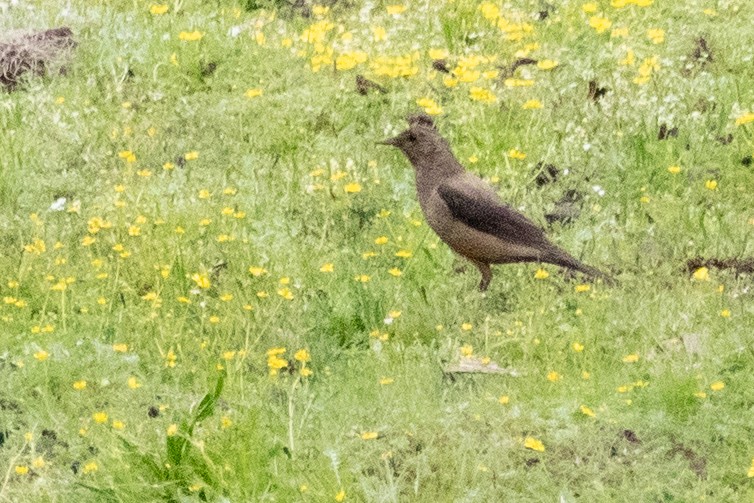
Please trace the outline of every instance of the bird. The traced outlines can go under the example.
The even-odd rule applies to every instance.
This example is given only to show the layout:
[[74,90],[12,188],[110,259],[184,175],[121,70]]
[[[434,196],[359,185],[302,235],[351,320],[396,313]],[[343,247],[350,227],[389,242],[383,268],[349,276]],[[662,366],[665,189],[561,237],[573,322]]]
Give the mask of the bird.
[[486,291],[492,279],[491,265],[527,262],[551,263],[611,283],[613,278],[597,269],[584,264],[548,240],[543,230],[522,214],[503,203],[493,188],[476,175],[466,170],[455,157],[448,142],[439,132],[429,114],[422,113],[408,116],[409,128],[396,136],[376,143],[399,148],[414,167],[418,201],[429,226],[452,250],[472,263],[481,273],[479,291]]

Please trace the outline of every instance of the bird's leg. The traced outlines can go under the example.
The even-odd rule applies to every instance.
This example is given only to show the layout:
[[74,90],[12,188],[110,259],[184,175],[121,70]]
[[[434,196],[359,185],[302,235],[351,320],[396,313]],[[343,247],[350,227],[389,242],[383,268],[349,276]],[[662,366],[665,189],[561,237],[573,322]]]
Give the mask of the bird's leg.
[[492,274],[491,269],[489,264],[472,260],[470,261],[477,267],[480,272],[482,276],[479,286],[479,290],[482,292],[486,291],[490,283],[492,278]]

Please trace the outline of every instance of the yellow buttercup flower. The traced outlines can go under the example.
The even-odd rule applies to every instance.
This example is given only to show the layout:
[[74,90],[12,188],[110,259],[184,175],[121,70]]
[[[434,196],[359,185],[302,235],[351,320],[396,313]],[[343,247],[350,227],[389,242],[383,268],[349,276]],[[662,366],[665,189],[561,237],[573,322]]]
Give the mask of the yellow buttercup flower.
[[191,32],[185,31],[181,31],[179,34],[179,40],[184,41],[198,41],[202,39],[205,34],[201,32],[197,30]]
[[524,447],[538,452],[544,452],[545,448],[544,444],[539,440],[533,437],[526,437],[524,441]]
[[168,12],[169,8],[170,7],[166,4],[152,4],[150,7],[150,12],[151,14],[156,16],[158,15],[162,15]]

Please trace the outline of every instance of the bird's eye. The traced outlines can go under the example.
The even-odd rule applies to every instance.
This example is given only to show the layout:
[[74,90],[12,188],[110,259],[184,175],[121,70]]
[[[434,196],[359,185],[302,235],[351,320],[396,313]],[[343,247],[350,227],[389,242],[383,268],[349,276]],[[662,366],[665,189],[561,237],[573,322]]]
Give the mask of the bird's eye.
[[413,132],[409,132],[408,135],[409,142],[410,141],[416,141],[416,136]]

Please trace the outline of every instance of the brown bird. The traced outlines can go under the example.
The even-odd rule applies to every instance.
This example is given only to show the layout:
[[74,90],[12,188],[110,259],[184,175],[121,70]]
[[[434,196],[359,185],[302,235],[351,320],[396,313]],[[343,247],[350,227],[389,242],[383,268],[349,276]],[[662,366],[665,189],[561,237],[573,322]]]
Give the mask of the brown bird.
[[598,270],[582,263],[549,241],[542,230],[523,215],[502,203],[495,191],[479,177],[465,170],[454,156],[448,143],[435,128],[432,118],[424,114],[408,117],[409,128],[397,136],[378,143],[397,147],[404,153],[415,169],[416,186],[419,202],[428,223],[441,239],[457,253],[467,259],[478,268],[482,276],[479,289],[485,292],[492,278],[491,264],[526,262],[544,262],[579,271],[589,276],[611,281],[610,277]]

